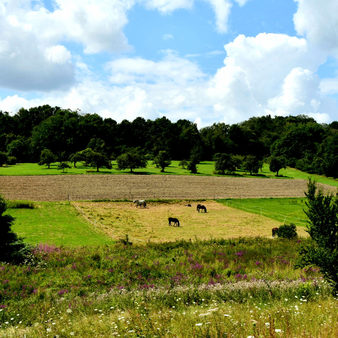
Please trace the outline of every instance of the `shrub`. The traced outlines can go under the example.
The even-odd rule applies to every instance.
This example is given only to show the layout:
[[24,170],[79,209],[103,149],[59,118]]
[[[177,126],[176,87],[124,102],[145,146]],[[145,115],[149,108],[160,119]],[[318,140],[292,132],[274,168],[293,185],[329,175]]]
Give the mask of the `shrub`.
[[283,238],[291,239],[297,237],[297,235],[296,226],[292,223],[288,224],[285,224],[279,227],[277,231],[277,236]]
[[0,197],[0,261],[16,263],[20,263],[24,260],[27,249],[21,238],[18,238],[16,234],[11,229],[14,218],[8,214],[2,215],[7,209],[7,205],[5,201],[1,195]]
[[317,189],[315,182],[309,180],[308,185],[308,192],[304,194],[307,196],[305,215],[306,214],[308,218],[307,231],[310,235],[312,241],[300,249],[300,258],[298,263],[298,267],[302,267],[314,265],[318,266],[323,274],[325,279],[334,287],[334,291],[338,291],[338,195],[324,195],[322,191]]

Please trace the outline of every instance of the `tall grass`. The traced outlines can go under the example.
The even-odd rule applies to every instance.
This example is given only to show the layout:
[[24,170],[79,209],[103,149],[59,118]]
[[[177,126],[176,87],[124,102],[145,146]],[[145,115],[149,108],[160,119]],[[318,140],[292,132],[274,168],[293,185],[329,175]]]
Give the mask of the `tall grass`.
[[328,285],[324,282],[318,269],[294,270],[299,242],[278,239],[270,240],[261,238],[233,240],[178,242],[140,246],[125,246],[118,244],[112,246],[71,248],[42,245],[36,246],[26,266],[15,266],[8,264],[0,264],[0,336],[12,337],[73,336],[109,336],[154,337],[173,336],[184,337],[227,336],[316,336],[320,333],[332,337],[337,333],[336,308],[336,299],[332,297]]

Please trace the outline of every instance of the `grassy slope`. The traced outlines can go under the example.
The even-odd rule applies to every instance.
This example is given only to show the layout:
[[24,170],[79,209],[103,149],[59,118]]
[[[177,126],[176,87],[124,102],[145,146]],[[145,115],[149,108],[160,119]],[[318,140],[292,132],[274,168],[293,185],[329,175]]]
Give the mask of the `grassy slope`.
[[35,209],[15,209],[9,208],[7,212],[16,219],[12,228],[19,236],[24,237],[25,242],[32,244],[44,243],[56,245],[73,246],[90,245],[88,246],[107,244],[112,242],[102,233],[96,230],[80,216],[72,206],[66,203],[58,203],[43,202],[39,203],[34,203]]
[[306,226],[306,216],[304,212],[305,204],[305,198],[275,198],[277,199],[269,198],[262,198],[260,199],[229,199],[219,200],[219,202],[228,206],[249,212],[261,215],[281,222],[282,224],[287,223],[293,223],[298,226]]
[[[57,164],[53,165],[48,169],[44,166],[40,166],[35,163],[25,163],[23,164],[18,164],[14,166],[0,167],[0,175],[57,175],[62,174],[62,171],[57,169]],[[280,177],[277,179],[289,178],[302,179],[306,180],[310,177],[318,182],[338,187],[338,180],[332,178],[328,178],[324,176],[310,174],[291,168],[290,168],[280,170]],[[147,168],[140,169],[136,169],[135,173],[141,174],[182,175],[190,175],[189,171],[180,167],[179,165],[179,161],[172,161],[171,165],[167,167],[164,173],[161,173],[159,168],[156,168],[151,161],[148,164]],[[214,161],[203,161],[198,166],[198,175],[207,176],[215,175],[214,172]],[[265,164],[260,172],[258,176],[251,176],[247,173],[240,171],[236,172],[236,176],[249,177],[276,178],[274,173],[270,172],[267,164]],[[78,167],[67,169],[66,174],[96,174],[96,169],[85,167],[78,163]],[[117,168],[116,162],[113,162],[113,169],[110,170],[102,168],[99,173],[104,174],[129,174],[129,170],[119,171]]]

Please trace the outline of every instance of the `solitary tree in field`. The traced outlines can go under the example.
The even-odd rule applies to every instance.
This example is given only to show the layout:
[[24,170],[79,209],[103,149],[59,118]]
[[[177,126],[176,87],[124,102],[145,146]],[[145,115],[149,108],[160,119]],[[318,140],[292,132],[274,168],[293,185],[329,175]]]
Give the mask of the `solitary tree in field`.
[[257,157],[253,155],[247,155],[244,160],[242,164],[244,170],[249,171],[250,175],[257,174],[260,168],[261,169],[263,165],[263,162]]
[[110,160],[103,154],[98,152],[93,151],[87,154],[87,161],[89,162],[91,166],[96,167],[96,171],[99,172],[99,169],[103,167],[108,168],[106,169],[111,169],[112,167]]
[[307,231],[311,238],[311,242],[305,246],[302,247],[300,251],[300,259],[299,266],[302,267],[310,265],[315,265],[319,267],[324,276],[333,286],[336,292],[338,289],[338,195],[324,195],[322,191],[317,189],[316,185],[313,181],[309,180],[308,185],[308,191],[306,194],[306,208],[305,213],[308,218]]
[[286,166],[286,162],[287,162],[285,157],[283,156],[272,156],[270,159],[270,163],[269,165],[270,171],[275,172],[276,172],[276,176],[278,176],[279,170],[284,168],[285,170]]
[[140,153],[137,149],[132,149],[117,157],[117,162],[119,170],[131,169],[130,170],[132,173],[134,169],[139,168],[145,168],[147,165],[147,161],[145,156]]
[[215,158],[215,169],[216,173],[224,175],[226,171],[231,173],[235,171],[236,169],[236,162],[231,154],[221,153],[217,153],[214,158]]
[[1,195],[0,198],[0,261],[7,262],[20,263],[24,259],[25,251],[26,247],[22,240],[23,239],[18,238],[16,234],[11,229],[14,219],[13,217],[7,214],[3,215],[7,208],[6,202]]
[[70,165],[68,163],[64,162],[60,162],[60,164],[58,166],[58,170],[62,170],[63,174],[65,171],[65,169],[70,168]]
[[77,162],[84,160],[83,157],[85,156],[83,156],[81,151],[74,153],[71,155],[70,154],[69,161],[70,161],[74,164],[73,165],[75,169],[76,167]]
[[51,162],[52,163],[56,161],[56,156],[48,149],[43,149],[40,156],[40,160],[39,165],[47,165],[48,169],[50,169]]
[[155,157],[154,162],[157,166],[161,168],[161,172],[164,172],[166,167],[168,167],[171,163],[170,157],[168,152],[166,151],[159,151],[158,155]]

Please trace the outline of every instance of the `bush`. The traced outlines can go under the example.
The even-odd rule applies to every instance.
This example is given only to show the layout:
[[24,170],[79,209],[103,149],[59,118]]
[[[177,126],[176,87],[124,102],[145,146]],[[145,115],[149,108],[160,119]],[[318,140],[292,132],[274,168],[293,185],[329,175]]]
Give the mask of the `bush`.
[[315,265],[319,267],[325,278],[333,287],[334,291],[338,291],[338,195],[324,195],[322,191],[317,189],[315,182],[309,180],[308,185],[308,192],[304,194],[307,196],[305,215],[306,214],[308,218],[307,230],[312,240],[310,243],[300,249],[300,258],[297,266],[301,267]]
[[7,209],[7,205],[4,199],[0,195],[0,261],[5,262],[18,263],[22,263],[28,250],[22,239],[17,236],[11,229],[14,218],[8,214],[4,215],[3,214]]
[[296,237],[297,237],[297,235],[296,226],[292,223],[288,224],[285,224],[279,227],[277,231],[277,236],[283,238],[292,239]]

